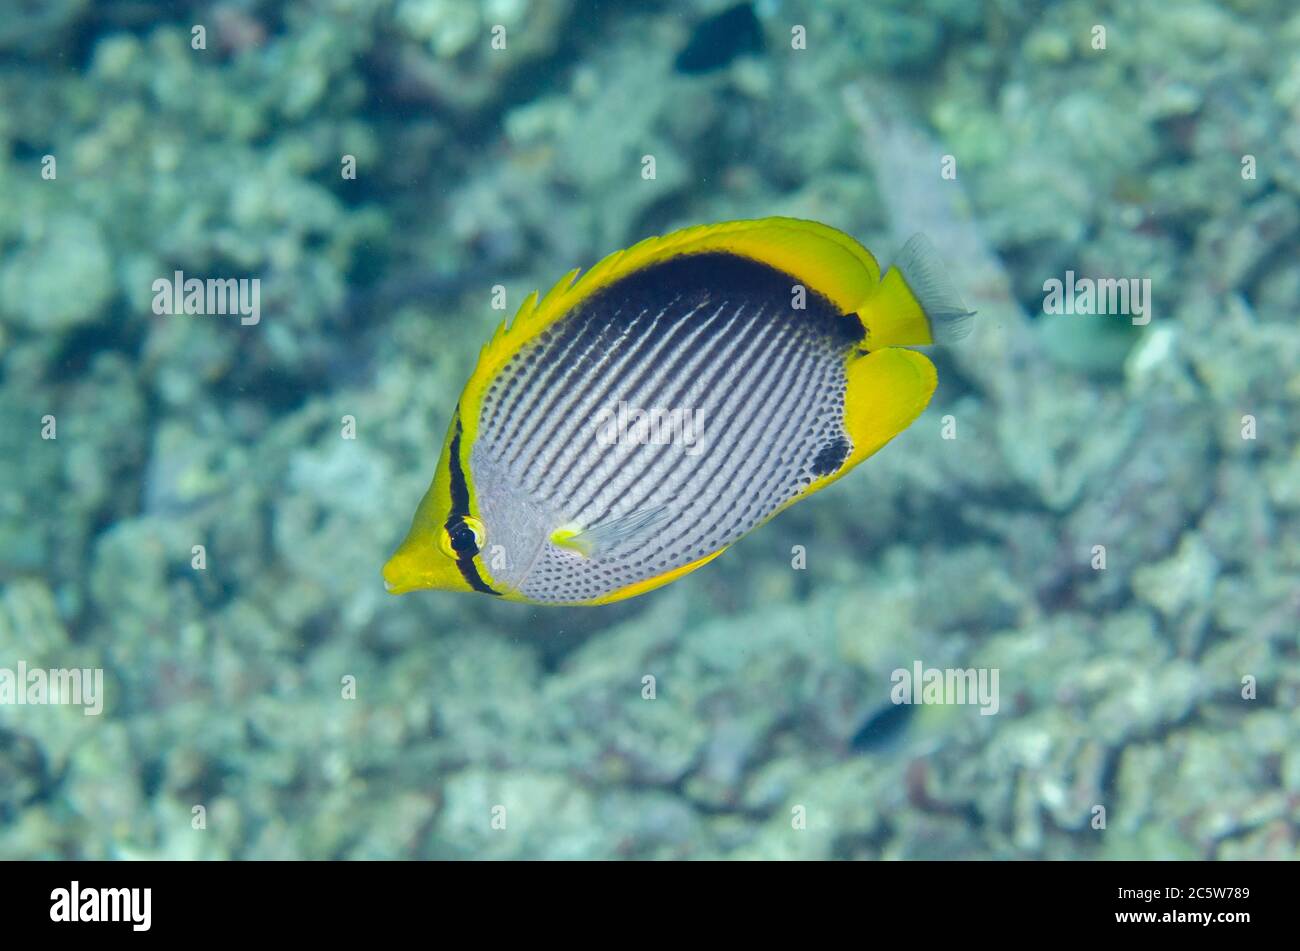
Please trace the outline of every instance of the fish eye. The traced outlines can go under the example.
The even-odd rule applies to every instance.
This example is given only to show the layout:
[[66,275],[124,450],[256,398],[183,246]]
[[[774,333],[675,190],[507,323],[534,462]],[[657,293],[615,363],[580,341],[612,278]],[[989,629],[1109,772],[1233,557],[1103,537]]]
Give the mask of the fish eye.
[[452,516],[444,526],[441,539],[441,546],[444,553],[454,559],[468,558],[478,554],[485,541],[485,529],[481,521],[471,516]]

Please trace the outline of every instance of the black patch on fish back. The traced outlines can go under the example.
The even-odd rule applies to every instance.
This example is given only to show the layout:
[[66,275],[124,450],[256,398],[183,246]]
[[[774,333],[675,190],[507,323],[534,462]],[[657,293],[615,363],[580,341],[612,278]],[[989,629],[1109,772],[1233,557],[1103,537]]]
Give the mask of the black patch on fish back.
[[810,466],[812,472],[819,477],[830,474],[838,470],[850,452],[850,445],[844,437],[838,437],[834,440],[822,446],[813,459]]
[[[852,337],[847,342],[853,345],[857,345],[863,342],[867,334],[866,327],[857,313],[849,312],[840,315],[839,319],[842,323],[839,329],[841,336],[845,338]],[[866,354],[866,350],[860,352]]]
[[[678,256],[638,270],[600,290],[578,308],[583,312],[596,308],[611,315],[607,320],[629,326],[643,312],[655,313],[677,298],[686,308],[709,301],[728,302],[730,307],[762,308],[768,319],[798,325],[830,340],[835,346],[846,348],[860,343],[866,331],[855,314],[843,314],[826,296],[787,273],[761,261],[728,252],[711,251]],[[805,287],[804,308],[793,307],[795,286]],[[712,330],[697,343],[701,346],[711,338]]]

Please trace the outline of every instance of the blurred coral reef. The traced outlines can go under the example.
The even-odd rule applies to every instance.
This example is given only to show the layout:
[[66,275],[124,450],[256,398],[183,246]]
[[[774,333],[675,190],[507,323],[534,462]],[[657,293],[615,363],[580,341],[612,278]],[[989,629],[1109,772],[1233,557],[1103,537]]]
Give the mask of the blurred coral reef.
[[[598,4],[574,0],[330,0],[108,5],[20,0],[0,25],[0,663],[105,668],[106,709],[0,706],[0,857],[9,858],[753,858],[1299,858],[1300,814],[1300,46],[1300,12],[1283,0],[1178,3],[756,2],[765,46],[690,75],[673,68],[695,25],[730,2]],[[941,386],[926,415],[858,473],[774,521],[706,569],[651,596],[600,609],[540,610],[468,596],[386,596],[377,572],[430,478],[447,420],[480,345],[504,315],[489,305],[497,283],[514,309],[526,293],[639,238],[690,223],[772,214],[817,218],[854,234],[885,260],[911,230],[928,231],[981,315],[970,341],[938,356]],[[1151,278],[1152,323],[1042,314],[1042,282],[1065,272]],[[1001,711],[924,706],[889,716],[890,671],[925,664],[1001,670]],[[262,322],[152,314],[152,280],[175,272],[262,279]],[[938,178],[939,155],[956,156],[957,181]],[[44,415],[57,418],[57,440],[39,438]],[[791,570],[794,545],[807,548],[807,571]],[[807,50],[790,48],[794,24],[806,28]]]

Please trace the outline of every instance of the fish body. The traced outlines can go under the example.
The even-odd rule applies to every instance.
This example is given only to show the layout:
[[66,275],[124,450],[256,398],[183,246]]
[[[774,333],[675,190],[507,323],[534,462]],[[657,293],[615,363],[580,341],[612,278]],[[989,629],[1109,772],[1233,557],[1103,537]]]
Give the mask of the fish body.
[[417,509],[408,536],[382,570],[387,590],[397,593],[423,588],[469,591],[540,604],[601,604],[641,594],[691,572],[793,503],[827,486],[883,446],[923,411],[936,385],[936,371],[926,356],[909,348],[961,337],[970,316],[946,281],[929,242],[916,235],[887,272],[853,238],[819,223],[782,217],[691,227],[611,254],[581,277],[570,272],[542,298],[534,292],[485,345],[455,411],[431,486]]

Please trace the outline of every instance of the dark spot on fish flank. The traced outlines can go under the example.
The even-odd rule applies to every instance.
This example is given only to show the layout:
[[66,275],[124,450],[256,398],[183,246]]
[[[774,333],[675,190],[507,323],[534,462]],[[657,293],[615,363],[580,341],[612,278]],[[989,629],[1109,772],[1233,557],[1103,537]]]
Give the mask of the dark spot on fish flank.
[[863,339],[867,332],[866,328],[858,314],[850,312],[840,315],[839,319],[835,326],[837,331],[837,342],[845,347],[858,345]]
[[850,449],[847,439],[841,436],[823,445],[811,462],[811,469],[818,477],[827,475],[837,470],[848,456]]

